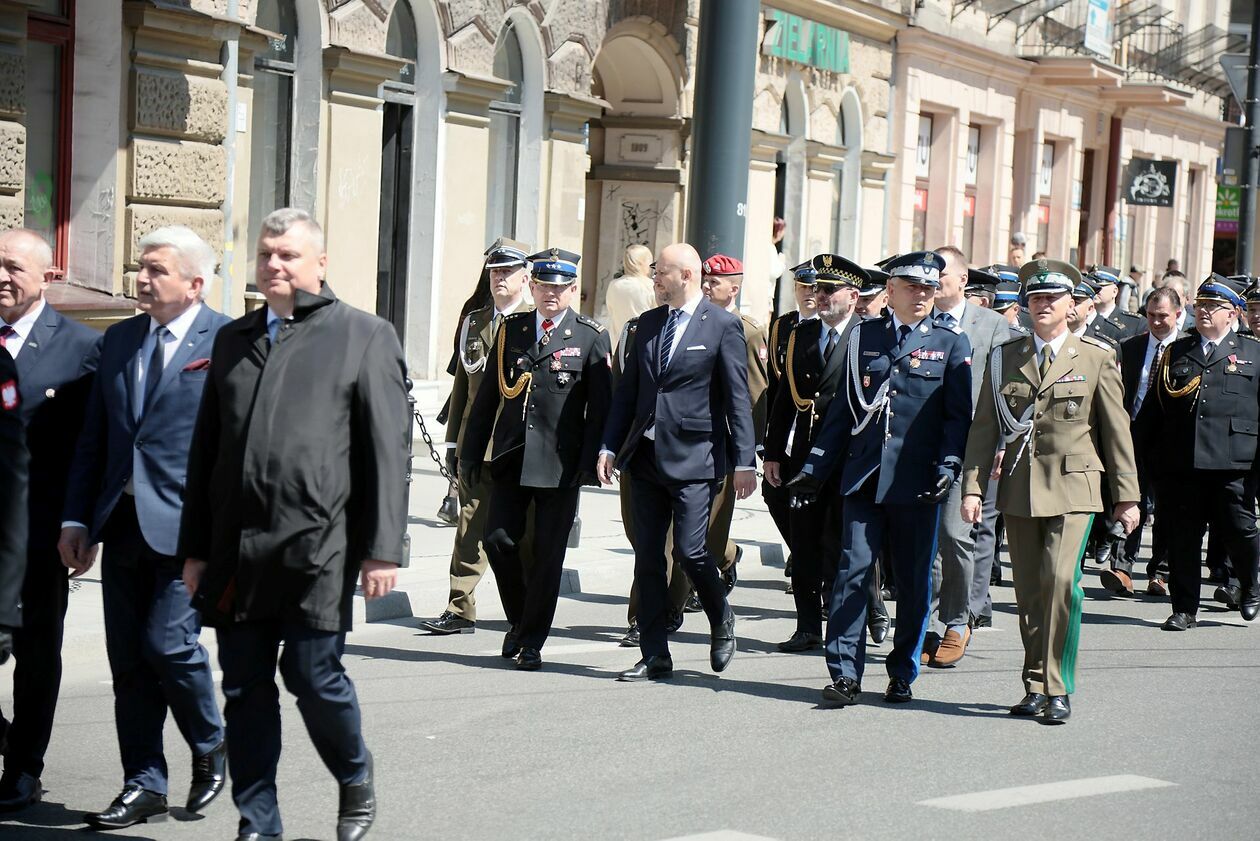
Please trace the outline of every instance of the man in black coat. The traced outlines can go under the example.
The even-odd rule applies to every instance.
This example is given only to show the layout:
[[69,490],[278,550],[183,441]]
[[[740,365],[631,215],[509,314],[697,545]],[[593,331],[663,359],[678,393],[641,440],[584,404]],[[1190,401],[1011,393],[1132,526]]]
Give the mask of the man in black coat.
[[18,414],[20,399],[16,366],[6,350],[0,348],[0,533],[5,536],[0,542],[0,664],[6,663],[12,650],[14,632],[21,626],[20,593],[26,565],[27,513],[27,492],[29,461],[23,426]]
[[241,814],[240,838],[263,839],[282,835],[275,783],[281,736],[275,670],[280,643],[279,671],[297,703],[317,752],[340,786],[338,841],[356,841],[368,832],[376,812],[371,757],[363,741],[357,695],[341,663],[345,634],[350,628],[356,577],[369,600],[391,591],[403,556],[408,413],[402,352],[390,323],[341,303],[323,281],[326,263],[322,231],[306,211],[285,208],[264,218],[258,241],[256,282],[268,305],[223,327],[217,336],[190,453],[178,556],[185,558],[184,579],[206,624],[217,627],[233,798]]
[[19,415],[25,427],[30,455],[29,518],[26,573],[22,588],[23,622],[14,639],[13,722],[0,718],[0,744],[7,730],[4,773],[0,780],[0,812],[16,811],[37,802],[42,797],[41,778],[61,682],[61,651],[68,594],[68,576],[57,549],[67,477],[99,353],[100,334],[59,314],[43,297],[53,276],[51,248],[37,233],[22,228],[0,233],[0,343],[14,359],[18,375]]
[[[492,488],[487,516],[485,546],[510,626],[501,654],[515,658],[517,669],[531,671],[542,667],[540,650],[549,634],[559,595],[567,539],[577,513],[581,486],[598,484],[594,474],[600,438],[611,397],[610,344],[608,333],[596,322],[569,309],[578,291],[576,254],[556,249],[529,256],[532,266],[531,293],[537,309],[506,316],[498,332],[465,429],[459,464],[471,487],[478,484],[482,457],[493,440],[489,469]],[[531,504],[534,509],[533,560],[527,573],[519,553]]]

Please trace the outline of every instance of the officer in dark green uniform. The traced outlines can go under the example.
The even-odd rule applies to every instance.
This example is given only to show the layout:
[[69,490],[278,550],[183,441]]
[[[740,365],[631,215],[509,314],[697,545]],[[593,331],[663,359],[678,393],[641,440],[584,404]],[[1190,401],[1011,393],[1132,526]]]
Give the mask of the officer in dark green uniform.
[[[480,455],[493,440],[493,454],[488,466],[493,487],[487,517],[485,545],[511,629],[503,646],[504,657],[515,657],[518,670],[536,670],[542,666],[541,649],[549,633],[558,598],[568,535],[576,515],[581,485],[598,485],[595,471],[602,431],[611,399],[610,339],[601,325],[569,308],[578,295],[577,254],[555,248],[530,256],[535,312],[508,315],[498,332],[469,420],[460,453],[461,472],[480,472],[481,462],[474,458],[465,462],[464,451]],[[526,577],[517,546],[526,532],[526,514],[531,503],[535,505],[533,563]]]

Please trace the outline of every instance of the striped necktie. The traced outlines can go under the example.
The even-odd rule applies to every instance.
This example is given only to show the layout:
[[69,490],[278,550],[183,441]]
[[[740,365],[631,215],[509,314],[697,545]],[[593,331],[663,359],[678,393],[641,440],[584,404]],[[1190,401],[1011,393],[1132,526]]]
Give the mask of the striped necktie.
[[676,308],[671,310],[660,339],[659,358],[659,374],[663,376],[667,370],[670,360],[678,321],[681,310]]

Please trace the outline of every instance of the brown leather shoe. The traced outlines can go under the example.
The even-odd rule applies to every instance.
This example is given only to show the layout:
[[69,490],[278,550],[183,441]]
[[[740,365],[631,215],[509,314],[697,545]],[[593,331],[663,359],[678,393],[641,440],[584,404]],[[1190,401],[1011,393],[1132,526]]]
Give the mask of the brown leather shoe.
[[1149,580],[1147,585],[1146,592],[1148,595],[1164,597],[1168,595],[1168,591],[1166,583],[1163,579],[1156,577]]
[[1104,569],[1100,574],[1100,582],[1105,589],[1116,595],[1133,595],[1132,581],[1130,575],[1122,570],[1114,569]]
[[939,668],[954,666],[964,655],[971,636],[971,629],[964,627],[962,635],[952,629],[946,631],[944,637],[929,662],[930,666]]
[[929,632],[925,636],[921,651],[920,664],[925,666],[930,664],[934,655],[941,643],[940,637],[934,632]]

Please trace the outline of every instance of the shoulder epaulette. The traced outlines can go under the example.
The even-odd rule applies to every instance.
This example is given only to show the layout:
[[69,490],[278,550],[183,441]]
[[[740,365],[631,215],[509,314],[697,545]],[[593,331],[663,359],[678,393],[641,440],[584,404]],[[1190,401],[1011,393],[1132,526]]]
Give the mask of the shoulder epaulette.
[[576,318],[577,322],[584,324],[598,332],[604,332],[605,328],[601,323],[583,314],[578,314]]
[[1255,335],[1251,333],[1244,333],[1239,331],[1236,335],[1254,342],[1260,343],[1260,338]]
[[1081,341],[1089,343],[1110,352],[1114,352],[1117,345],[1114,341],[1101,336],[1084,335],[1079,337]]
[[741,313],[740,316],[742,320],[748,324],[754,329],[761,329],[760,323],[754,318],[747,314]]
[[523,310],[511,313],[504,316],[504,322],[517,319],[528,316],[532,317],[534,314],[534,310]]
[[1025,335],[1011,336],[1004,341],[999,343],[999,345],[1007,345],[1019,342],[1023,342],[1027,340],[1029,336],[1026,333]]

